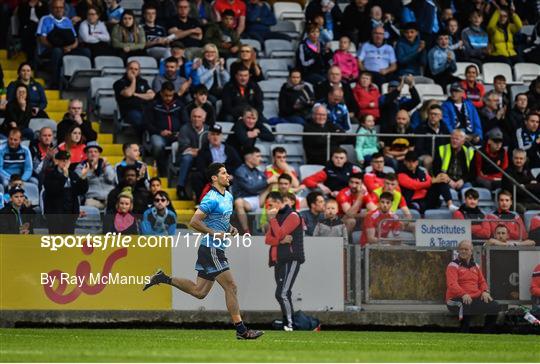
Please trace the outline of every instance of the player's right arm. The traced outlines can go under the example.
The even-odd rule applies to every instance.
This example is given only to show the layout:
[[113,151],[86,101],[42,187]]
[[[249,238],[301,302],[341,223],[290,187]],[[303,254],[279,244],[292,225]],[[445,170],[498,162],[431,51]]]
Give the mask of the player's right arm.
[[223,238],[224,232],[215,231],[207,226],[203,220],[208,216],[204,212],[199,209],[198,208],[192,217],[190,222],[190,226],[197,231],[203,234],[207,234],[210,236],[217,238]]

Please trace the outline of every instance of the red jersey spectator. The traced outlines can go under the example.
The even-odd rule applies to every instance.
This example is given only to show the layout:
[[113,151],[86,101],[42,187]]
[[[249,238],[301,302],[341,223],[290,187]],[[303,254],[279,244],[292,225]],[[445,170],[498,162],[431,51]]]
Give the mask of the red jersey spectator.
[[[465,192],[465,203],[461,205],[459,209],[453,213],[453,219],[467,219],[474,220],[471,224],[472,235],[473,239],[489,239],[491,236],[491,225],[487,220],[485,222],[486,216],[478,206],[479,194],[475,189],[471,188]],[[476,220],[485,220],[483,221],[475,221]]]
[[529,238],[534,240],[535,241],[537,246],[540,246],[540,215],[537,215],[532,218],[530,222],[529,231]]
[[534,269],[532,275],[531,285],[530,290],[531,295],[536,304],[539,304],[540,296],[540,264],[538,264]]
[[391,212],[393,197],[392,193],[384,192],[380,196],[377,210],[370,211],[363,220],[362,233],[360,240],[361,247],[364,247],[368,244],[374,244],[380,242],[379,238],[387,238],[391,232],[393,236],[398,236],[400,231],[402,230],[402,223],[398,220],[398,216]]
[[[504,170],[508,169],[509,162],[507,149],[503,145],[503,132],[498,128],[494,128],[487,133],[487,140],[481,151],[489,157],[491,161],[495,163],[499,167]],[[480,153],[475,153],[476,181],[478,185],[489,189],[494,190],[501,187],[502,179],[502,173],[490,163],[485,161],[484,160]]]
[[484,328],[490,331],[494,328],[499,310],[498,303],[493,300],[489,292],[487,284],[480,268],[475,262],[473,258],[473,249],[472,242],[468,240],[464,240],[459,243],[458,248],[458,258],[453,261],[447,266],[446,273],[446,301],[448,310],[453,313],[458,314],[461,321],[461,332],[468,332],[471,316],[481,314],[487,314],[485,322]]
[[465,80],[461,80],[461,85],[465,92],[465,97],[470,100],[477,109],[481,109],[484,105],[483,98],[485,94],[485,88],[483,84],[479,81],[477,81],[478,75],[478,70],[476,65],[468,65],[465,70]]
[[379,98],[381,95],[377,86],[372,83],[372,73],[364,71],[360,74],[359,81],[355,87],[352,91],[358,105],[360,115],[372,115],[378,120],[380,116],[379,105]]
[[383,193],[387,192],[392,194],[393,198],[391,209],[392,212],[396,212],[400,208],[406,218],[412,218],[406,202],[399,188],[399,185],[397,177],[394,173],[388,173],[385,177],[383,186],[375,189],[371,194],[373,202],[377,203]]
[[339,210],[338,211],[340,216],[343,215],[343,220],[348,230],[353,231],[357,221],[361,216],[362,209],[366,207],[368,211],[372,211],[377,208],[376,204],[372,201],[372,197],[362,183],[362,173],[355,173],[350,176],[348,183],[348,186],[340,190],[336,198]]
[[333,152],[330,160],[327,164],[324,169],[304,179],[303,184],[310,189],[319,188],[323,193],[336,197],[341,189],[347,186],[350,175],[357,172],[360,172],[360,168],[347,161],[347,154],[345,150],[338,147]]
[[499,221],[492,223],[492,230],[493,232],[498,225],[503,225],[507,227],[509,232],[509,238],[512,240],[524,240],[528,238],[527,230],[523,221],[523,220],[519,214],[511,210],[513,196],[511,192],[506,190],[499,191],[497,209],[486,217],[501,220],[508,220],[508,223]]
[[384,157],[382,153],[374,153],[371,160],[370,164],[372,168],[371,172],[365,173],[363,181],[365,185],[369,192],[371,192],[377,188],[384,186],[384,179],[386,175],[384,172]]
[[245,29],[246,11],[246,5],[244,1],[238,0],[216,0],[213,6],[214,8],[216,20],[217,22],[221,21],[221,15],[224,11],[229,9],[233,11],[235,15],[235,28],[239,36],[243,33]]

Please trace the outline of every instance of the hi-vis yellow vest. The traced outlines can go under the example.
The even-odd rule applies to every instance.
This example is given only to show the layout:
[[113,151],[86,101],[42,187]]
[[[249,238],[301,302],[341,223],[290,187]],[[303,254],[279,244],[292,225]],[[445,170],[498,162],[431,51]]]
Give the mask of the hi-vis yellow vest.
[[[442,163],[441,167],[441,171],[445,173],[447,172],[449,167],[452,154],[451,144],[449,144],[439,146],[439,153]],[[469,168],[472,160],[474,156],[474,149],[469,147],[462,146],[464,153],[465,151],[467,168]]]
[[[402,198],[402,195],[400,191],[396,190],[392,193],[393,195],[393,199],[391,208],[391,212],[395,212],[399,209],[399,205]],[[373,190],[373,193],[379,198],[384,191],[383,191],[383,187],[379,187],[379,188]]]

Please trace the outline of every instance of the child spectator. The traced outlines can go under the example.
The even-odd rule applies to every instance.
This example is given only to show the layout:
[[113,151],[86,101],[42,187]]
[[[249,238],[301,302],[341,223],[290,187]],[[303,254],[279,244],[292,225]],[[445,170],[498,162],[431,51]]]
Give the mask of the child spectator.
[[446,31],[441,31],[437,37],[437,43],[428,53],[428,63],[431,74],[436,83],[440,85],[444,90],[448,84],[458,80],[452,75],[457,69],[455,53],[450,48],[449,33]]
[[346,244],[348,240],[348,233],[345,225],[338,215],[338,202],[332,198],[326,201],[325,208],[324,219],[316,225],[315,230],[314,228],[313,236],[338,237],[343,237]]
[[450,45],[449,48],[456,53],[456,58],[461,58],[461,52],[463,48],[463,42],[460,38],[460,34],[458,21],[453,18],[448,20],[447,29],[449,36]]
[[370,162],[373,154],[379,152],[379,143],[378,138],[376,134],[377,132],[375,128],[375,117],[372,115],[366,114],[368,115],[363,115],[360,119],[360,123],[361,127],[358,131],[358,134],[370,134],[368,135],[358,135],[356,139],[356,148],[355,148],[359,164],[363,165],[371,163]]
[[489,45],[488,34],[482,27],[483,17],[482,12],[474,11],[470,15],[469,19],[470,21],[470,26],[466,28],[462,31],[461,36],[463,43],[463,58],[475,63],[475,64],[480,65],[486,58],[489,52],[488,43]]
[[351,42],[349,36],[342,36],[339,41],[339,49],[334,53],[333,58],[333,65],[339,67],[342,73],[343,80],[350,82],[354,82],[359,77],[358,69],[358,64],[356,58],[350,51]]

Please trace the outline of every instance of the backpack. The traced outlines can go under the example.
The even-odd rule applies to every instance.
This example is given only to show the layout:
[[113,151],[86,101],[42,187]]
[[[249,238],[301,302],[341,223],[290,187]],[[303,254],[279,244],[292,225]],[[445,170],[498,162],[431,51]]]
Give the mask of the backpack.
[[[319,320],[315,318],[305,314],[304,312],[299,310],[299,311],[295,312],[293,316],[294,325],[294,329],[301,331],[320,331],[320,327],[321,325]],[[283,322],[280,320],[274,320],[272,323],[273,328],[277,330],[283,330]]]

